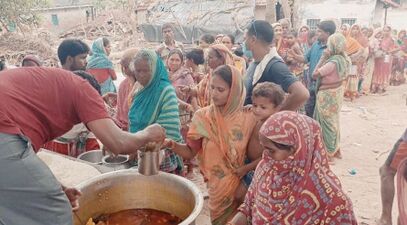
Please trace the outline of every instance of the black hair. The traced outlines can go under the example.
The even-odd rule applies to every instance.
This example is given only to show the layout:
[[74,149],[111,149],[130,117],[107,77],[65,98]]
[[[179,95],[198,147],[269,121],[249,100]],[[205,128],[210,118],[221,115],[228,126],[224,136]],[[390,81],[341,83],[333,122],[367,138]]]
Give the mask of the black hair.
[[291,151],[292,147],[292,146],[279,143],[275,142],[276,141],[272,141],[275,146],[281,150],[287,151]]
[[6,69],[6,63],[4,58],[2,57],[0,57],[0,71],[2,71]]
[[261,20],[255,20],[249,25],[248,30],[248,34],[252,36],[254,36],[258,39],[263,41],[266,43],[271,44],[273,40],[274,36],[274,34],[273,27],[267,21]]
[[310,39],[316,36],[316,31],[313,29],[309,31],[308,35],[308,39]]
[[264,82],[255,86],[253,90],[252,98],[261,97],[267,98],[274,106],[278,106],[282,104],[285,98],[285,93],[281,87],[281,86],[271,82]]
[[109,39],[105,37],[102,38],[104,47],[108,46],[110,43]]
[[290,30],[287,35],[291,35],[295,37],[298,37],[298,32],[294,29],[290,29]]
[[235,44],[235,37],[233,35],[229,34],[228,34],[224,36],[230,37],[228,38],[230,39],[232,44]]
[[62,65],[64,65],[68,56],[74,57],[81,54],[85,54],[89,53],[90,50],[87,44],[82,41],[78,39],[66,39],[60,44],[57,51],[58,53],[58,57]]
[[220,77],[228,84],[229,88],[232,86],[232,72],[229,66],[227,65],[222,65],[215,69],[216,70],[212,73],[216,76],[216,75]]
[[101,95],[101,88],[98,82],[93,76],[86,72],[81,70],[76,70],[78,71],[73,71],[74,74],[79,76],[88,81],[93,88]]
[[198,48],[194,48],[187,52],[186,54],[186,58],[191,60],[197,65],[201,65],[205,63],[204,54],[203,50]]
[[244,53],[243,54],[243,49],[241,45],[239,45],[234,51],[233,53],[237,56],[242,57],[243,57]]
[[207,34],[205,34],[201,36],[200,39],[201,40],[205,41],[207,44],[213,44],[215,41],[215,37],[213,35]]
[[316,26],[320,29],[325,32],[330,34],[331,35],[335,33],[336,31],[336,26],[334,22],[330,20],[326,20],[322,21]]
[[168,53],[167,59],[171,57],[170,56],[174,55],[175,54],[176,54],[180,57],[181,61],[182,64],[184,60],[184,56],[181,50],[176,48],[171,50],[170,49],[169,55]]

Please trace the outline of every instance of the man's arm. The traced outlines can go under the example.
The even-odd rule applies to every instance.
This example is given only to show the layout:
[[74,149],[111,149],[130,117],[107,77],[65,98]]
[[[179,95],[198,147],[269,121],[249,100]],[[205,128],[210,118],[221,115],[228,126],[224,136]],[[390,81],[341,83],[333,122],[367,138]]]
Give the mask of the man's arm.
[[280,110],[290,110],[295,111],[299,109],[308,99],[310,97],[309,92],[306,88],[301,82],[297,81],[296,81],[289,86],[288,91],[289,95],[287,96],[285,100],[282,104],[280,108]]
[[265,81],[273,82],[281,86],[285,92],[289,94],[285,100],[280,107],[280,110],[289,110],[296,111],[306,102],[309,97],[309,92],[303,84],[297,80],[297,79],[289,70],[286,64],[282,62],[275,62],[270,68],[267,73],[267,77],[266,77]]
[[138,149],[146,145],[147,143],[152,142],[162,143],[165,138],[165,130],[159,125],[155,124],[150,126],[143,130],[136,133],[130,133],[123,131],[110,119],[99,119],[87,123],[88,128],[92,131],[95,135],[109,150],[115,154],[129,154],[136,153]]

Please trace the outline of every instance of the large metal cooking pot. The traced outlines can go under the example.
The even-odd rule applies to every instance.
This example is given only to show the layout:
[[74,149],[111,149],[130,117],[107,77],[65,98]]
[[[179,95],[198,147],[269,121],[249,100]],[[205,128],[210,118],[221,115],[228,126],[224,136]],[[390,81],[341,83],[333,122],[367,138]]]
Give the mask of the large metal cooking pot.
[[130,209],[145,208],[154,209],[170,213],[183,219],[182,225],[194,224],[203,207],[203,197],[197,186],[190,181],[182,177],[162,172],[153,176],[146,176],[138,174],[136,170],[121,170],[100,175],[88,181],[79,184],[77,188],[81,190],[82,194],[79,200],[80,208],[74,215],[74,225],[85,225],[89,218],[96,218],[102,214],[111,213],[123,210]]

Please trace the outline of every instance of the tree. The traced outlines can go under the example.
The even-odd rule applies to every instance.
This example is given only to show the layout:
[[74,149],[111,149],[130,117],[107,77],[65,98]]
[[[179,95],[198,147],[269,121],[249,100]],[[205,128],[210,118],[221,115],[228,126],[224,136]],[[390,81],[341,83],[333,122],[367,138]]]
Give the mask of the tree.
[[0,26],[8,31],[12,27],[20,28],[21,31],[21,25],[37,25],[39,18],[37,15],[37,11],[33,10],[40,8],[47,7],[49,4],[48,0],[0,0]]

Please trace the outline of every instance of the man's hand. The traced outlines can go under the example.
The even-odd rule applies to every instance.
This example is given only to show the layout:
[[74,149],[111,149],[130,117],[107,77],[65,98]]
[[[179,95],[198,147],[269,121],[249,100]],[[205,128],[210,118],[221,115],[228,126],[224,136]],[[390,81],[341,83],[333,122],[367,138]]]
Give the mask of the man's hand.
[[73,211],[77,211],[79,208],[79,202],[78,200],[79,198],[82,194],[78,189],[74,188],[67,188],[63,187],[63,190],[65,193],[70,202]]
[[144,131],[146,134],[146,138],[150,139],[148,141],[148,142],[152,142],[161,143],[165,140],[166,135],[165,133],[165,129],[158,124],[153,124],[144,129]]

